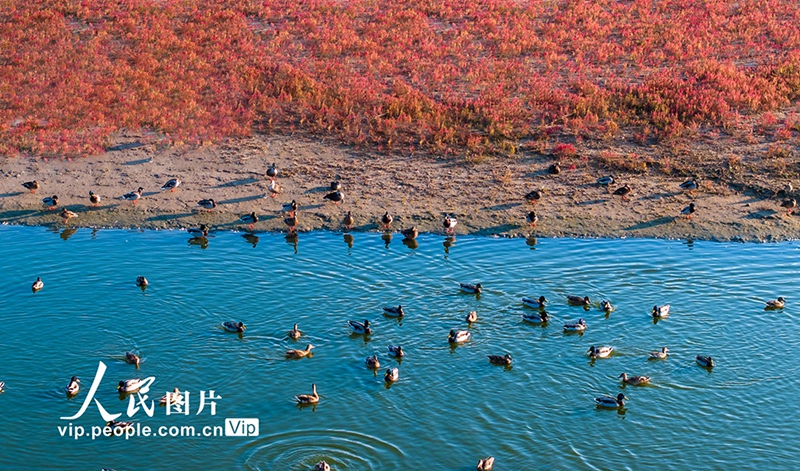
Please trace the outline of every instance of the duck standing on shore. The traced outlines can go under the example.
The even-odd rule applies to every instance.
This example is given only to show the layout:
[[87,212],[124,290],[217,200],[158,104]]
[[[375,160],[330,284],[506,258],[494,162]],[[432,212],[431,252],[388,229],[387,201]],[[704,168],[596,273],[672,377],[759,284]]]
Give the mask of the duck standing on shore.
[[293,199],[292,201],[288,203],[284,203],[282,206],[282,210],[289,215],[294,215],[296,212],[298,208],[298,203]]
[[99,196],[92,191],[90,191],[89,194],[89,199],[92,206],[97,206],[101,200],[100,196]]
[[455,216],[446,214],[443,223],[443,228],[445,229],[445,233],[450,234],[454,233],[454,230],[457,224],[457,220]]
[[197,205],[206,210],[212,210],[216,208],[217,204],[214,199],[203,199],[198,201]]
[[694,202],[690,202],[690,204],[681,210],[680,214],[688,219],[691,219],[693,215],[696,211],[696,206]]
[[286,218],[284,218],[284,223],[288,226],[290,234],[291,233],[296,232],[296,227],[299,223],[299,219],[297,215],[296,214],[292,214],[292,215]]
[[535,204],[542,198],[543,190],[539,190],[535,189],[525,195],[525,200],[530,204]]
[[538,215],[533,211],[531,211],[527,214],[526,219],[527,223],[528,221],[529,227],[535,227],[539,219]]
[[337,190],[337,191],[332,192],[327,194],[322,198],[325,200],[333,202],[334,204],[338,204],[342,203],[345,197],[343,193],[343,192]]
[[612,175],[608,175],[598,178],[596,182],[598,186],[602,186],[607,188],[611,185],[615,183],[615,177]]
[[278,175],[279,172],[277,166],[276,168],[276,163],[274,163],[267,169],[266,173],[267,177],[274,181]]
[[62,208],[62,212],[61,210],[60,215],[62,217],[64,221],[62,222],[67,223],[69,219],[79,216],[74,212],[66,208]]
[[252,230],[255,223],[259,221],[259,217],[257,216],[255,212],[251,212],[250,214],[244,215],[239,218],[240,221],[247,224],[249,229]]
[[394,219],[393,216],[390,215],[388,211],[386,211],[381,218],[381,222],[383,225],[383,229],[388,230],[390,227]]
[[175,192],[176,188],[181,185],[182,182],[180,178],[174,178],[170,179],[161,187],[161,191],[165,191],[170,190],[171,192]]
[[131,202],[136,205],[136,201],[140,199],[142,197],[143,189],[144,188],[140,187],[136,190],[128,193],[123,194],[120,198]]
[[281,190],[281,189],[276,180],[271,180],[267,188],[269,193],[270,197],[275,198],[277,197]]
[[52,210],[55,209],[58,204],[59,199],[57,195],[52,195],[54,196],[42,198],[42,203],[46,206],[48,210]]
[[684,182],[679,185],[680,189],[687,192],[691,195],[698,187],[698,183],[696,179],[694,178],[691,179]]
[[787,209],[787,214],[791,215],[793,210],[797,205],[797,201],[794,198],[785,200],[781,203],[781,207]]
[[30,181],[22,183],[22,186],[30,191],[30,193],[31,193],[35,194],[38,189],[40,188],[40,184],[35,180],[31,181]]
[[631,194],[632,192],[632,188],[628,185],[626,184],[621,187],[617,188],[614,192],[613,195],[620,196],[623,201],[627,200],[627,196]]
[[354,218],[349,210],[343,220],[343,224],[346,230],[350,230],[354,224]]

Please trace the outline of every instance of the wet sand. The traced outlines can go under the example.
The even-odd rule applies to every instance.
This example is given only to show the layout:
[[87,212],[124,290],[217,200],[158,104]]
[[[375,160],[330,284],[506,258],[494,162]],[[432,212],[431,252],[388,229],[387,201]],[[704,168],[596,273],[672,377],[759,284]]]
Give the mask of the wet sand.
[[[691,195],[680,190],[682,179],[665,175],[616,173],[617,183],[609,190],[595,184],[597,178],[611,172],[586,166],[551,175],[547,172],[553,156],[534,155],[476,160],[419,156],[385,156],[305,138],[260,136],[194,149],[173,148],[161,149],[132,135],[119,137],[116,145],[101,155],[70,160],[29,157],[3,157],[0,161],[0,222],[10,224],[110,228],[184,229],[206,223],[214,230],[248,230],[238,217],[254,211],[260,218],[253,231],[288,231],[281,205],[294,199],[298,205],[299,230],[343,230],[342,219],[349,210],[355,218],[354,231],[380,231],[379,218],[386,210],[395,217],[393,231],[416,226],[420,232],[444,233],[442,219],[445,212],[457,216],[456,234],[519,237],[639,237],[729,241],[776,241],[796,239],[800,233],[800,219],[786,213],[773,191],[755,191],[751,188],[780,188],[784,183],[762,176],[760,187],[701,179],[700,188]],[[278,165],[280,193],[274,198],[269,195],[266,170],[273,161]],[[346,200],[339,205],[323,200],[332,180],[340,180]],[[625,182],[635,190],[626,201],[610,192]],[[144,196],[135,204],[118,198],[123,194],[142,187]],[[536,205],[525,202],[524,194],[543,187],[543,197]],[[54,194],[59,196],[59,209],[48,211],[40,200]],[[180,177],[182,185],[174,192],[159,190],[169,178]],[[196,202],[211,197],[219,204],[212,212],[200,209]],[[691,219],[680,216],[680,211],[694,200],[698,210]],[[33,195],[20,185],[36,179],[42,187]],[[79,215],[65,223],[58,214],[63,206]],[[533,209],[539,217],[536,227],[529,227],[524,216]],[[91,206],[88,197],[90,189],[103,199],[97,207]]]

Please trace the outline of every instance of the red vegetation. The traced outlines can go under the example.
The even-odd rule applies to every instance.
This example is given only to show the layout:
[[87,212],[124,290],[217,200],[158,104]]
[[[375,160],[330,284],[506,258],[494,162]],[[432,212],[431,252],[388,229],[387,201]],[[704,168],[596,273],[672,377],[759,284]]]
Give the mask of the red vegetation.
[[[6,154],[74,155],[102,151],[109,135],[123,128],[154,131],[172,140],[199,143],[271,129],[282,132],[301,131],[334,136],[349,144],[376,144],[389,149],[424,149],[434,152],[513,152],[521,139],[547,140],[554,132],[562,137],[607,138],[623,127],[635,127],[639,139],[673,137],[704,124],[726,128],[742,121],[740,116],[778,109],[800,98],[800,3],[795,0],[704,0],[627,1],[403,0],[391,2],[320,0],[298,2],[229,0],[218,4],[175,0],[44,0],[40,2],[0,1],[0,152]],[[781,128],[784,138],[797,123],[773,123],[767,114],[759,126]]]

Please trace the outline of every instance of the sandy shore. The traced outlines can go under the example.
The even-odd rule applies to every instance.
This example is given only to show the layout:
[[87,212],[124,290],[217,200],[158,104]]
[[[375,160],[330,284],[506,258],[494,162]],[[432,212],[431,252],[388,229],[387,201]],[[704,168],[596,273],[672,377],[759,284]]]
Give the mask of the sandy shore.
[[[0,222],[12,224],[68,226],[72,227],[180,229],[206,223],[214,230],[247,230],[238,217],[253,211],[260,215],[254,231],[287,231],[281,205],[294,199],[299,205],[299,232],[318,229],[339,231],[346,211],[353,211],[356,231],[378,230],[378,220],[385,210],[395,215],[394,230],[415,226],[422,232],[441,233],[444,212],[458,216],[457,234],[557,237],[631,237],[682,238],[698,240],[777,241],[798,238],[800,220],[780,208],[780,201],[770,192],[749,191],[729,182],[701,181],[701,188],[692,195],[681,192],[678,185],[686,179],[642,174],[616,174],[618,182],[631,184],[635,193],[625,202],[594,183],[607,172],[586,167],[551,175],[546,171],[553,158],[536,155],[468,163],[454,159],[386,157],[306,139],[258,135],[229,144],[188,150],[179,148],[159,149],[151,144],[142,144],[136,135],[123,136],[106,154],[69,161],[27,157],[1,158]],[[56,194],[61,205],[79,214],[65,224],[57,211],[47,211],[40,199]],[[266,170],[271,162],[278,163],[281,192],[276,198],[268,197]],[[341,180],[346,198],[340,206],[323,200],[333,179]],[[544,197],[535,205],[526,204],[523,196],[534,188],[545,188]],[[143,186],[145,195],[135,205],[118,197]],[[181,178],[183,184],[174,192],[160,192],[160,187],[173,176]],[[680,210],[693,200],[699,209],[691,221],[679,216]],[[202,211],[195,203],[204,198],[213,198],[219,205],[214,211]],[[532,208],[541,217],[537,226],[530,229],[524,217]],[[20,184],[36,179],[42,187],[35,195],[28,192]],[[97,207],[90,206],[88,195],[91,189],[103,199]]]

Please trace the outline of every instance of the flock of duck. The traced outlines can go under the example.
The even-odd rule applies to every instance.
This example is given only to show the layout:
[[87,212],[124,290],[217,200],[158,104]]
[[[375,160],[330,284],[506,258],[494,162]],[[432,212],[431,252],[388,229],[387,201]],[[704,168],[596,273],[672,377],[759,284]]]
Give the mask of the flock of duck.
[[[548,323],[550,319],[545,307],[549,301],[543,295],[536,298],[522,297],[522,304],[532,310],[521,315],[524,321],[536,324]],[[597,407],[618,409],[624,407],[628,397],[620,393],[615,396],[605,394],[594,399]],[[284,221],[290,233],[295,231],[299,222],[297,214],[298,204],[293,200],[281,206],[286,215]],[[341,182],[334,180],[323,200],[339,204],[345,200]],[[275,163],[265,172],[270,180],[268,188],[269,195],[274,198],[281,192],[276,179],[279,173]],[[347,324],[354,334],[369,336],[373,332],[369,320],[360,321],[350,320]],[[121,394],[136,392],[144,384],[140,378],[119,381],[117,388]],[[622,372],[618,377],[625,385],[640,386],[650,383],[651,377],[632,375]],[[321,400],[315,384],[311,384],[311,394],[297,394],[294,400],[299,404],[316,404]],[[593,346],[586,352],[592,360],[610,357],[614,350],[612,346]],[[471,340],[470,330],[453,330],[449,331],[448,340],[453,345]],[[173,393],[168,393],[159,400],[162,405],[179,404],[184,397],[176,387]],[[309,343],[305,349],[290,349],[285,352],[286,358],[302,358],[310,355],[314,346]],[[487,355],[489,363],[509,366],[513,362],[511,354]],[[588,309],[591,304],[589,296],[570,296],[566,300],[568,304]],[[241,334],[247,329],[243,322],[227,321],[220,326],[226,331]],[[564,323],[564,332],[584,332],[588,325],[581,317],[577,322]],[[453,233],[458,221],[455,216],[445,213],[442,226],[446,234]],[[73,375],[64,390],[69,397],[77,395],[80,389],[80,380]],[[192,238],[206,238],[210,228],[205,224],[187,229]],[[655,321],[669,316],[670,305],[653,306],[652,315]],[[143,197],[144,188],[140,187],[118,198],[135,203]],[[405,315],[403,306],[383,307],[384,316],[400,318]],[[460,290],[467,293],[480,294],[484,287],[480,284],[460,283]],[[399,381],[399,368],[393,366],[385,371],[384,380],[388,383]],[[705,368],[714,368],[715,362],[711,356],[697,355],[695,360],[698,365]],[[239,220],[251,228],[260,220],[255,211],[241,216]],[[649,354],[650,360],[666,360],[669,351],[666,346]],[[525,195],[525,200],[533,205],[543,197],[543,190],[534,190]],[[161,187],[162,191],[175,191],[182,183],[178,177],[169,180]],[[699,187],[697,179],[691,179],[679,185],[681,190],[691,193]],[[634,190],[626,183],[612,192],[625,200]],[[390,230],[394,217],[387,211],[379,218],[383,230]],[[59,205],[59,199],[56,194],[42,199],[43,204],[52,211]],[[476,470],[491,470],[495,459],[490,456],[478,462]],[[782,309],[786,303],[783,297],[766,302],[766,309]],[[201,199],[196,205],[205,210],[213,210],[218,204],[212,199]],[[397,358],[405,356],[402,346],[388,345],[388,355]],[[377,370],[381,365],[377,355],[365,357],[365,366]],[[116,430],[132,427],[133,422],[111,421],[105,425]],[[596,184],[608,188],[616,182],[616,177],[609,175],[598,179]],[[400,230],[405,239],[415,240],[419,233],[416,227]],[[139,367],[140,358],[134,352],[126,352],[124,361]],[[696,203],[692,202],[679,213],[689,219],[697,210]],[[527,223],[534,227],[540,218],[534,210],[525,215]],[[350,229],[356,221],[349,210],[342,222],[345,229]],[[787,199],[780,204],[790,214],[796,206],[796,199]],[[301,338],[302,334],[296,323],[287,335],[294,340]],[[41,188],[36,180],[21,184],[33,193]],[[60,214],[65,222],[78,215],[64,207]],[[477,312],[471,310],[465,319],[469,326],[478,320]],[[602,300],[599,307],[609,314],[614,309],[608,300]],[[90,190],[89,201],[94,206],[100,203],[101,197]],[[143,275],[136,279],[136,285],[144,289],[150,284]],[[324,460],[315,465],[316,471],[329,471],[330,467]],[[43,289],[44,284],[40,277],[32,285],[33,293]],[[561,170],[555,164],[549,168],[549,173],[557,173]],[[0,381],[0,393],[6,386]]]

